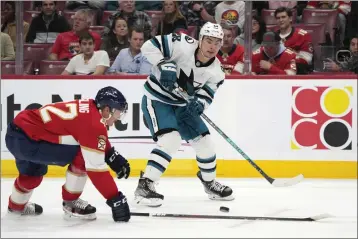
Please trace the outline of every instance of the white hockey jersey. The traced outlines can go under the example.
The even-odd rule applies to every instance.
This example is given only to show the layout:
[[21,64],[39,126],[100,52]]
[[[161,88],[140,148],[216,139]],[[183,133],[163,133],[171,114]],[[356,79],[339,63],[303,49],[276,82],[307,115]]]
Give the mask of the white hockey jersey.
[[167,91],[160,83],[160,69],[157,67],[158,63],[167,62],[175,62],[177,66],[177,82],[179,86],[192,96],[194,95],[202,100],[205,104],[205,109],[210,105],[218,88],[224,81],[225,75],[221,67],[220,61],[215,57],[205,64],[203,64],[195,58],[198,48],[198,41],[185,34],[177,34],[173,33],[168,35],[160,35],[152,38],[144,43],[141,49],[142,53],[149,61],[153,66],[152,73],[148,78],[144,86],[144,94],[150,99],[160,101],[167,104],[180,106],[184,106],[186,102],[182,97],[174,92]]

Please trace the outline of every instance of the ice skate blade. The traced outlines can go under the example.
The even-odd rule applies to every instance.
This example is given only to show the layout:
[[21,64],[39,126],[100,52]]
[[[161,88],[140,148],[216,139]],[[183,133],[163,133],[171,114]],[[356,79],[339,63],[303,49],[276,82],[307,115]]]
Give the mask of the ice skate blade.
[[7,215],[12,218],[25,217],[36,217],[42,215],[42,213],[40,214],[22,214],[21,212],[17,211],[13,211],[8,209],[8,211]]
[[135,196],[134,203],[135,201],[135,204],[144,206],[153,207],[160,207],[162,205],[163,201],[162,199],[156,198],[145,198],[141,196]]
[[83,220],[88,220],[90,221],[95,220],[97,219],[96,214],[96,213],[89,214],[83,215],[82,215],[75,213],[70,212],[64,209],[63,208],[64,214],[64,219],[67,220],[74,220],[78,219]]
[[209,199],[219,201],[231,201],[235,199],[235,198],[232,194],[226,197],[222,197],[212,194],[208,194]]

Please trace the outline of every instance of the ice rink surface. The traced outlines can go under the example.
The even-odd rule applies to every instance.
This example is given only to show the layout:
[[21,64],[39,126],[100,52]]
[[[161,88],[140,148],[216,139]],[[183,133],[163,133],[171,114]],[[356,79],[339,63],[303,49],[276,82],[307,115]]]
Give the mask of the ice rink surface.
[[[7,204],[14,179],[1,179],[1,237],[37,237],[63,237],[75,237],[150,238],[171,238],[175,237],[208,238],[275,237],[275,238],[292,237],[357,238],[357,180],[315,180],[307,179],[295,186],[287,188],[275,188],[263,179],[219,179],[219,181],[232,187],[236,197],[235,201],[227,202],[210,201],[207,197],[199,180],[195,178],[163,178],[157,186],[157,191],[165,195],[164,204],[159,208],[138,207],[132,202],[138,179],[117,180],[117,184],[129,200],[132,212],[174,213],[249,216],[300,217],[308,217],[323,213],[330,213],[336,217],[316,222],[294,222],[194,219],[133,217],[129,223],[114,223],[111,216],[111,212],[105,201],[88,179],[82,198],[88,201],[97,208],[97,220],[87,222],[75,220],[67,221],[63,218],[61,194],[61,189],[64,179],[53,179],[45,178],[43,182],[34,192],[31,200],[43,206],[45,212],[40,216],[15,218],[7,214]],[[219,212],[219,206],[226,206],[230,208],[230,213]]]

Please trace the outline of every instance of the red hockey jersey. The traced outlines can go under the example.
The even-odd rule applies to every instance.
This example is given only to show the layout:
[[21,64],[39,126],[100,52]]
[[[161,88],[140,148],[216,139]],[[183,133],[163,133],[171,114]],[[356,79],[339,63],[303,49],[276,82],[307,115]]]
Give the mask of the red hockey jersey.
[[328,3],[330,7],[330,9],[336,9],[341,13],[345,15],[346,15],[351,12],[351,1],[308,1],[307,6],[307,8],[319,8],[321,4],[326,3]]
[[[295,63],[296,54],[290,50],[289,49],[285,49],[282,53],[275,57],[270,59],[265,53],[262,46],[259,49],[254,52],[253,51],[252,60],[252,72],[254,72],[257,74],[278,74],[295,75],[296,73],[296,61]],[[260,62],[261,60],[265,60],[270,62],[272,64],[270,69],[267,71],[265,70],[260,67]]]
[[242,72],[243,64],[244,47],[240,45],[235,45],[235,43],[230,51],[231,52],[225,53],[220,50],[217,55],[217,57],[221,63],[223,69],[225,73],[225,74],[229,75],[234,72],[237,73]]
[[306,31],[302,29],[298,28],[292,28],[292,29],[291,33],[286,37],[282,37],[280,34],[283,44],[284,42],[285,47],[291,50],[296,53],[296,63],[302,64],[306,64],[311,65],[312,63],[313,53],[313,49],[312,42],[310,34]]
[[83,99],[66,102],[62,102],[45,105],[39,109],[31,110],[25,110],[19,113],[15,118],[13,122],[19,127],[31,138],[36,141],[42,140],[56,144],[79,145],[81,150],[86,170],[88,175],[95,186],[105,198],[109,199],[118,194],[117,186],[109,172],[108,167],[104,160],[106,151],[110,149],[110,143],[108,139],[107,129],[101,115],[92,99],[86,100]]

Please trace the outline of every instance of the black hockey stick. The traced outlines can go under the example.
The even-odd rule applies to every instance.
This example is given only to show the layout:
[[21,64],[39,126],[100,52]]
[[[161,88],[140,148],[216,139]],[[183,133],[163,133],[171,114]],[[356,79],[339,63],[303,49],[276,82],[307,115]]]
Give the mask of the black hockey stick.
[[[210,124],[222,137],[238,152],[258,171],[268,182],[277,187],[282,187],[295,185],[303,180],[304,176],[301,174],[289,179],[275,179],[267,175],[258,165],[233,142],[216,124],[207,116],[203,113],[202,112],[201,116],[204,120]],[[176,87],[175,92],[180,95],[184,98],[184,99],[188,101],[189,100],[189,96],[183,91]]]
[[328,218],[333,216],[327,214],[322,214],[310,217],[303,218],[281,217],[267,217],[245,216],[234,216],[212,215],[206,215],[184,214],[162,213],[144,213],[132,212],[130,216],[151,217],[172,218],[177,218],[198,219],[224,219],[245,220],[260,220],[281,221],[316,221]]

